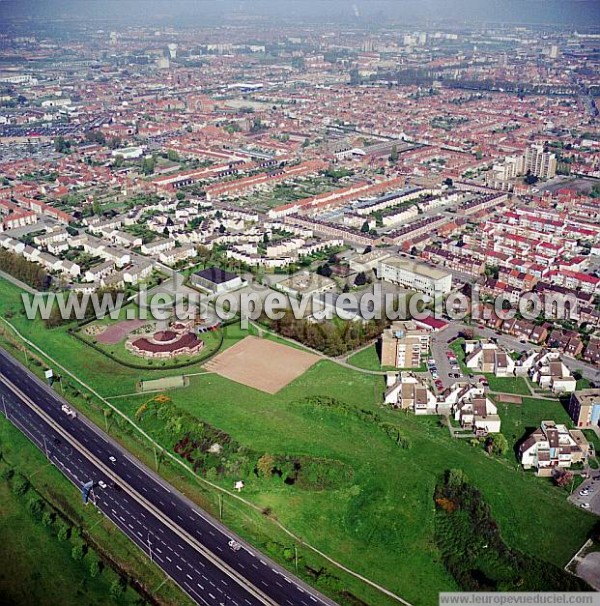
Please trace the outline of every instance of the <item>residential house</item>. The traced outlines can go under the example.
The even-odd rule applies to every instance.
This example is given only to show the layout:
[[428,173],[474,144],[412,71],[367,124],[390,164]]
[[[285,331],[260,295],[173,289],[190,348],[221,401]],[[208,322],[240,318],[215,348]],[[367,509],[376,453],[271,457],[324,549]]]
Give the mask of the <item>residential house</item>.
[[589,453],[589,445],[581,435],[572,435],[576,432],[569,431],[564,424],[557,424],[553,421],[542,421],[541,426],[534,431],[530,436],[523,441],[519,447],[519,459],[525,469],[536,469],[539,475],[548,475],[556,468],[567,468],[576,463],[586,460]]
[[385,393],[385,403],[401,409],[413,411],[416,415],[433,414],[438,414],[438,402],[436,397],[423,380],[417,377],[411,372],[401,372],[399,376],[394,373],[388,373],[388,387]]
[[600,389],[585,389],[575,391],[571,396],[569,404],[569,414],[578,428],[583,428],[596,427],[600,425]]
[[496,344],[492,342],[483,340],[484,341],[469,341],[465,342],[465,351],[466,355],[465,364],[468,368],[481,373],[489,373],[499,377],[515,376],[515,363],[511,357]]

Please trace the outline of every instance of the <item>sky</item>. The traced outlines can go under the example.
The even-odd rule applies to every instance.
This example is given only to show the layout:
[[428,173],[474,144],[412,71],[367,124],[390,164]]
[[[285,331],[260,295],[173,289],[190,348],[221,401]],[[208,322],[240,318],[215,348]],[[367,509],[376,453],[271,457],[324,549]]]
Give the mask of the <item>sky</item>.
[[248,15],[286,21],[385,24],[392,21],[408,23],[449,21],[467,23],[493,22],[567,24],[600,28],[600,0],[0,0],[0,31],[3,18],[36,16],[43,18],[76,15],[83,18],[102,19],[110,18],[126,24],[163,23],[199,25],[217,22],[235,15]]

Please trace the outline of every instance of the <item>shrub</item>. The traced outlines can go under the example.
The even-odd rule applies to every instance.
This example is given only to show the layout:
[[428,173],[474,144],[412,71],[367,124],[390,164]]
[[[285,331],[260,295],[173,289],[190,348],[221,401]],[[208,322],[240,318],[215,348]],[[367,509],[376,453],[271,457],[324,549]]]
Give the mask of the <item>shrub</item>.
[[33,496],[29,498],[27,504],[27,508],[31,515],[35,517],[39,517],[42,512],[43,508],[43,502],[38,496]]
[[62,523],[61,523],[59,527],[57,532],[57,536],[60,541],[64,541],[68,540],[70,533],[70,529],[66,524]]
[[55,520],[55,514],[49,511],[45,511],[42,516],[42,524],[47,527],[52,526]]
[[74,561],[81,561],[84,557],[86,552],[86,548],[85,544],[81,543],[77,543],[79,544],[74,545],[71,551],[71,555]]
[[124,582],[120,579],[115,579],[111,585],[109,590],[110,594],[113,599],[117,600],[123,595],[125,591],[125,587]]
[[30,487],[30,482],[22,474],[18,473],[14,476],[12,484],[12,489],[15,494],[19,496],[22,496],[26,494]]

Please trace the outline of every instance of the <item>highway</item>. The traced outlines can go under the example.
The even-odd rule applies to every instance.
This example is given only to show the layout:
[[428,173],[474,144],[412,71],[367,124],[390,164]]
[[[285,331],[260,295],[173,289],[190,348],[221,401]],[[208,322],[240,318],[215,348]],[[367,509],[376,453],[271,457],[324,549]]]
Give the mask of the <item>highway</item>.
[[[198,604],[206,606],[335,606],[334,602],[321,595],[234,535],[221,524],[170,486],[79,413],[74,419],[60,409],[67,402],[0,348],[0,412],[42,450],[51,462],[81,490],[84,483],[92,480],[95,484],[89,500],[115,524]],[[242,548],[235,551],[227,545],[233,538]],[[107,488],[99,486],[101,480]]]

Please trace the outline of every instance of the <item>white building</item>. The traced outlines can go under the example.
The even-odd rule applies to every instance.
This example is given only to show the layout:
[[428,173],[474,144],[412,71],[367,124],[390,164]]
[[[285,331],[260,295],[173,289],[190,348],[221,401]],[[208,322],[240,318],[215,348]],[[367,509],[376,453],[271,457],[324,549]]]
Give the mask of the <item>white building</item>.
[[396,257],[391,257],[380,261],[378,268],[378,277],[384,280],[409,289],[423,292],[434,298],[436,298],[450,293],[452,288],[452,274],[444,270],[439,269],[424,263]]

